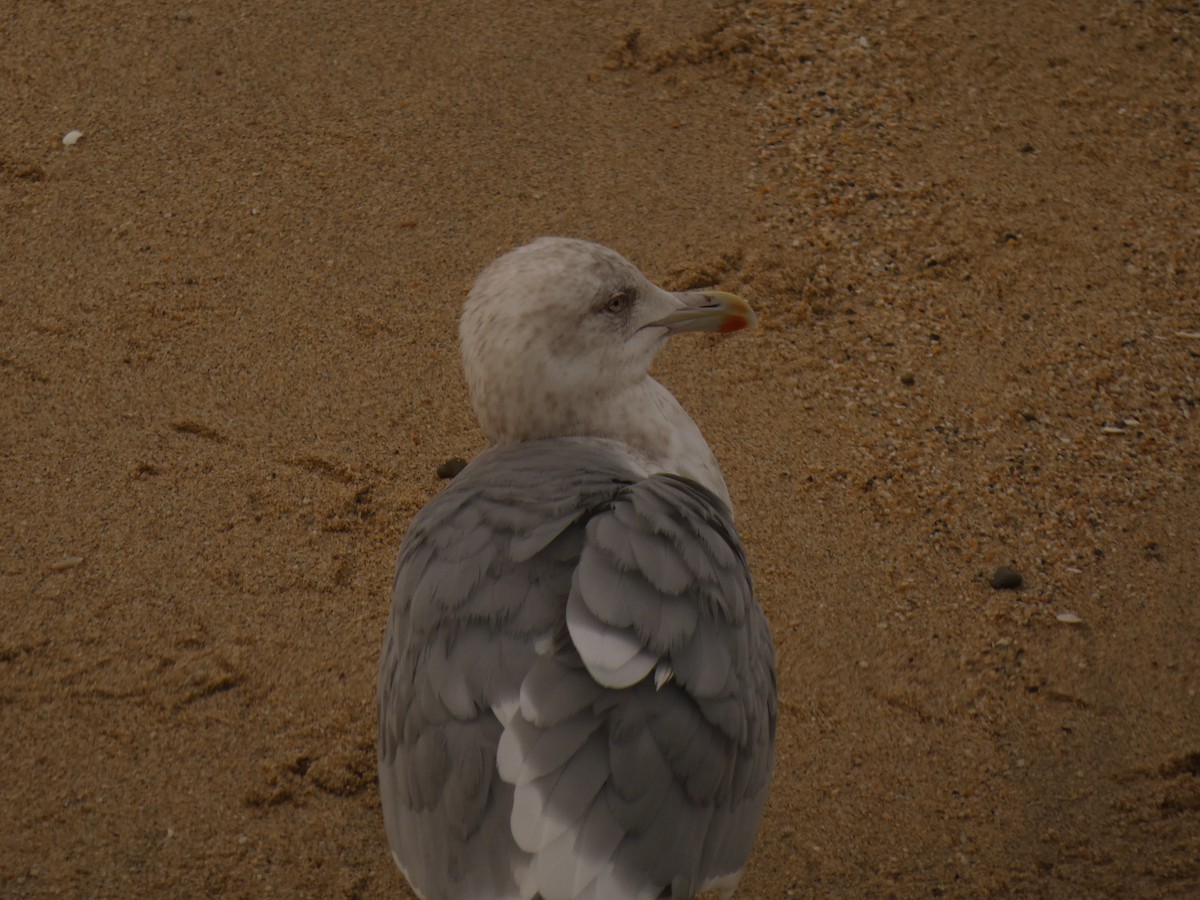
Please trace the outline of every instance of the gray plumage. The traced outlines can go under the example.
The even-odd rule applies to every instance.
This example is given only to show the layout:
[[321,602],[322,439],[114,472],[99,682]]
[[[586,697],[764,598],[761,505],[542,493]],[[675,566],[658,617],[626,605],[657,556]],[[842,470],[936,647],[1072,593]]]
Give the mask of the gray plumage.
[[[624,440],[569,434],[495,442],[415,517],[401,549],[381,660],[379,692],[379,782],[389,843],[408,880],[423,898],[534,898],[564,900],[690,897],[702,889],[731,894],[749,855],[770,780],[776,716],[773,648],[726,500],[697,480],[651,465]],[[665,321],[656,309],[650,326]],[[519,270],[529,280],[527,258]]]

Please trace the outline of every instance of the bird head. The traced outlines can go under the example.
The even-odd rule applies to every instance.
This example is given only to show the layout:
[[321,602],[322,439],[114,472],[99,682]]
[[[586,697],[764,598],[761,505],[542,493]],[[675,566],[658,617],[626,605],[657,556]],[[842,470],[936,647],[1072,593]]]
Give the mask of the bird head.
[[730,332],[752,325],[756,319],[748,304],[738,296],[720,291],[669,292],[654,285],[627,259],[607,247],[576,239],[545,237],[505,254],[482,271],[469,294],[460,323],[464,370],[479,423],[493,443],[576,435],[605,436],[604,421],[609,403],[647,379],[653,359],[669,337],[680,332]]

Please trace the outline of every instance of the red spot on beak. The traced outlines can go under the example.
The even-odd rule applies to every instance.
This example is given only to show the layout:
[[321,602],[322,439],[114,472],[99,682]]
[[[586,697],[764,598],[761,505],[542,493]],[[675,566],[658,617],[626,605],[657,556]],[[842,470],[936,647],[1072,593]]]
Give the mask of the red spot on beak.
[[746,328],[748,324],[748,320],[741,316],[731,315],[721,324],[718,330],[719,333],[729,333]]

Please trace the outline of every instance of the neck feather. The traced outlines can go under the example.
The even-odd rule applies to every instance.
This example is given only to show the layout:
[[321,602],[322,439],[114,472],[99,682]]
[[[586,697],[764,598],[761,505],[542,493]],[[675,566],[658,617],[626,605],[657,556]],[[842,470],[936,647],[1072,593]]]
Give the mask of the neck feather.
[[549,437],[597,437],[610,439],[626,446],[634,463],[648,474],[666,472],[686,476],[705,486],[731,507],[728,490],[714,456],[696,424],[670,392],[652,378],[647,377],[624,390],[594,399],[583,408],[550,402],[544,397],[527,408],[501,418],[480,414],[480,421],[493,444],[504,444]]

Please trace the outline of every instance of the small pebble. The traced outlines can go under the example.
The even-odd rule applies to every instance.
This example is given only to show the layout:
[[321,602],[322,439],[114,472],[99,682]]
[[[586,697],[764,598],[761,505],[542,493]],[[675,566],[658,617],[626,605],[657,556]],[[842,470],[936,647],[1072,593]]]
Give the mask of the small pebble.
[[1056,620],[1065,624],[1080,624],[1083,620],[1078,614],[1069,611],[1065,611],[1056,615]]
[[438,466],[436,472],[438,479],[451,479],[457,476],[466,466],[467,462],[461,458],[455,457],[446,460]]
[[78,130],[72,130],[63,135],[62,142],[64,146],[73,146],[83,137],[83,133]]
[[989,582],[991,587],[998,590],[1014,590],[1020,588],[1023,582],[1022,576],[1016,570],[1006,566],[1001,566],[992,575]]

